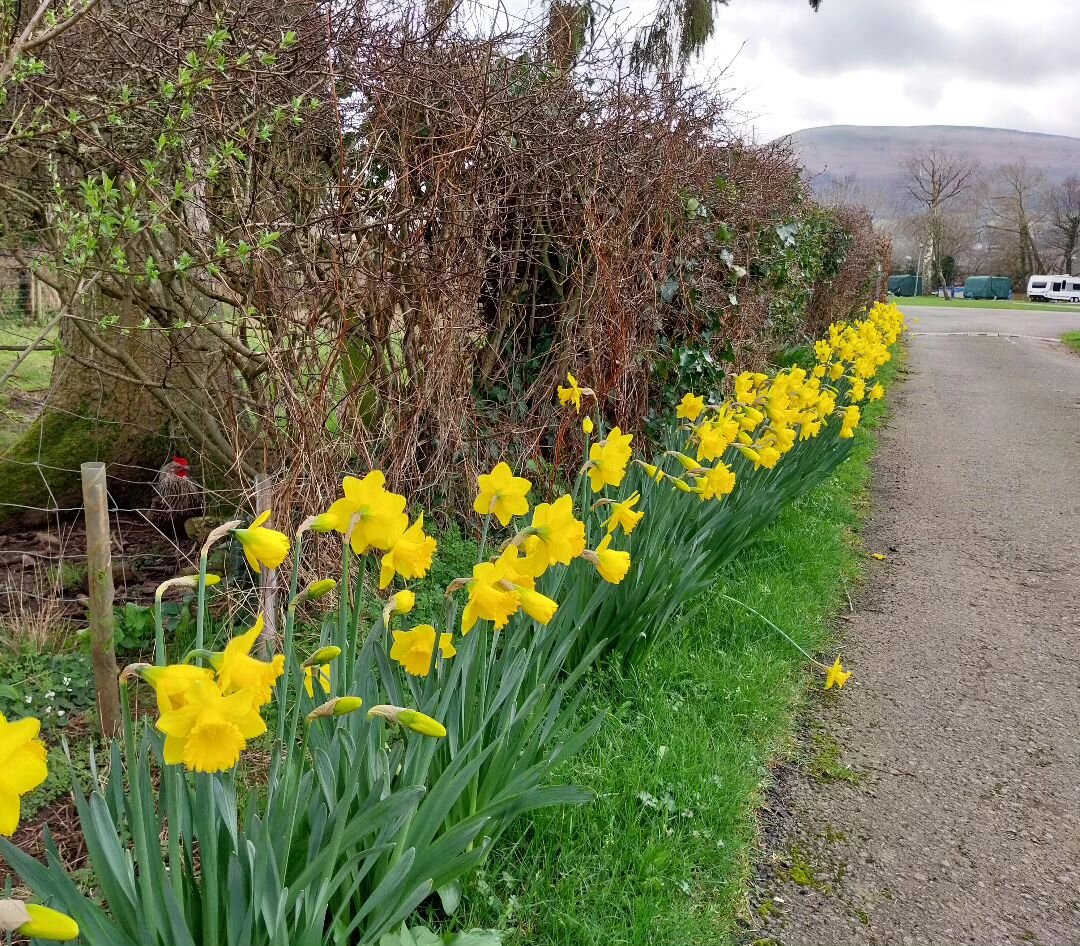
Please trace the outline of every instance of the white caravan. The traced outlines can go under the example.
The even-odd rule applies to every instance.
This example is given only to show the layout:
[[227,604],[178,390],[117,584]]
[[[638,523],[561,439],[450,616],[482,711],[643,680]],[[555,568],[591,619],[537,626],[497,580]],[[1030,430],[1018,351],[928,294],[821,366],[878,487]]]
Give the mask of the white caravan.
[[1056,275],[1033,275],[1029,280],[1027,288],[1027,296],[1030,301],[1051,301],[1075,303],[1080,303],[1080,276]]

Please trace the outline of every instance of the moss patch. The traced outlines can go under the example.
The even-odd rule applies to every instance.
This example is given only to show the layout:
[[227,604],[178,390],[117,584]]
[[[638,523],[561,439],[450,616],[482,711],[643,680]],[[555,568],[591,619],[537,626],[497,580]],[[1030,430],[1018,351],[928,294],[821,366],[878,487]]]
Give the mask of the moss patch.
[[120,479],[109,482],[110,495],[120,503],[145,499],[150,490],[122,480],[147,480],[146,471],[124,472],[123,467],[129,464],[148,465],[159,460],[168,446],[164,436],[151,436],[73,415],[48,412],[33,422],[27,432],[6,450],[0,460],[0,494],[7,505],[0,507],[0,528],[36,525],[46,520],[48,514],[40,510],[73,508],[81,506],[80,464],[96,460],[115,466]]

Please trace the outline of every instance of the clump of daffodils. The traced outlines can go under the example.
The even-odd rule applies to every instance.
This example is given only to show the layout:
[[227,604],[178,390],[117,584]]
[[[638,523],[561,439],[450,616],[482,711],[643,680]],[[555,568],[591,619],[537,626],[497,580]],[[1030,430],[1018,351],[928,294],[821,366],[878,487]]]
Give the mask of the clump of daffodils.
[[35,718],[25,718],[10,722],[0,713],[0,835],[9,836],[16,832],[19,822],[22,796],[32,791],[44,782],[48,774],[46,761],[47,755],[44,743],[39,739],[40,721]]

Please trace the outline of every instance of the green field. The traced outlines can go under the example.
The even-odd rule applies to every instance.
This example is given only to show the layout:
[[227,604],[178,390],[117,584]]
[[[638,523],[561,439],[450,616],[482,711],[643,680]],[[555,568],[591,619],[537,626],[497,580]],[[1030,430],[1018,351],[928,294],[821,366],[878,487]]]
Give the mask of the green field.
[[[543,810],[511,828],[480,875],[470,882],[464,924],[505,929],[507,946],[714,946],[731,941],[745,909],[747,883],[757,847],[757,812],[770,779],[770,766],[793,752],[795,726],[809,699],[820,699],[821,674],[806,674],[804,658],[757,618],[735,605],[708,594],[686,618],[682,635],[637,672],[599,674],[583,719],[602,708],[610,714],[596,739],[561,774],[565,780],[593,789],[597,799],[585,807]],[[715,590],[740,600],[785,629],[805,647],[831,660],[835,614],[847,601],[845,591],[868,563],[859,542],[876,427],[885,409],[879,401],[869,406],[854,454],[833,479],[790,508],[720,580]],[[828,774],[837,768],[835,746],[821,740],[811,769]],[[845,695],[831,690],[824,699],[843,700]]]
[[1080,331],[1068,332],[1062,335],[1061,339],[1063,343],[1075,351],[1080,352]]
[[1080,306],[1066,303],[1032,303],[1021,301],[1016,301],[953,299],[945,299],[935,296],[920,296],[916,297],[895,297],[890,300],[903,307],[930,306],[945,308],[970,308],[1042,311],[1059,311],[1080,312]]
[[[52,351],[34,351],[26,358],[13,376],[0,390],[0,453],[26,428],[35,408],[34,399],[49,387],[53,355]],[[4,349],[29,344],[38,334],[41,328],[6,316],[0,309],[0,378],[5,375],[18,356],[18,352]],[[21,397],[21,393],[30,395],[29,399]]]

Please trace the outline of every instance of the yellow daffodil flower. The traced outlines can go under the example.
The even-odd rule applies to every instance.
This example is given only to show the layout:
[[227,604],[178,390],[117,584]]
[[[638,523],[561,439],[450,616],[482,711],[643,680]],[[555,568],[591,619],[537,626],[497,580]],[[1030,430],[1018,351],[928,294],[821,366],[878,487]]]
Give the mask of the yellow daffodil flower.
[[4,715],[0,713],[0,836],[11,836],[17,830],[20,817],[21,797],[41,785],[47,777],[47,749],[39,738],[40,722],[37,718],[28,717],[9,723]]
[[540,624],[546,624],[550,622],[558,610],[558,603],[552,599],[528,587],[518,586],[517,590],[521,609]]
[[269,702],[273,695],[274,684],[284,671],[284,655],[276,654],[269,663],[252,657],[250,653],[264,627],[264,616],[260,614],[253,628],[229,641],[224,651],[211,655],[210,662],[217,673],[218,682],[224,694],[230,694],[243,690],[250,691],[252,705],[256,709]]
[[773,469],[781,458],[781,452],[774,446],[767,445],[762,447],[758,451],[760,465],[768,469]]
[[582,421],[582,429],[585,434],[590,434],[594,431],[595,427],[593,420],[589,416],[585,416]]
[[169,765],[183,764],[189,770],[208,773],[228,770],[235,766],[248,740],[261,735],[266,731],[266,726],[254,705],[251,691],[244,689],[225,695],[214,681],[201,680],[195,682],[188,692],[186,704],[181,708],[161,715],[155,727],[165,735],[164,760]]
[[633,435],[622,433],[619,427],[614,427],[605,440],[590,447],[588,471],[591,487],[594,492],[600,492],[607,485],[618,487],[624,478],[627,466],[632,454],[630,444],[633,439]]
[[587,550],[582,556],[593,565],[604,580],[613,584],[618,584],[624,579],[630,568],[631,560],[629,553],[624,551],[614,550],[610,548],[612,536],[608,534],[603,539],[595,550]]
[[233,535],[241,543],[244,555],[250,567],[255,571],[259,571],[261,566],[270,569],[278,568],[289,554],[290,541],[287,535],[279,531],[267,528],[263,525],[270,517],[272,511],[266,510],[257,517],[249,527],[233,530]]
[[696,421],[705,408],[705,401],[703,396],[696,396],[688,392],[683,397],[675,412],[678,418],[686,419],[692,422]]
[[713,468],[707,468],[703,477],[698,480],[701,500],[720,499],[733,491],[736,483],[736,474],[723,463],[719,463]]
[[516,586],[531,589],[535,589],[535,576],[532,572],[535,561],[530,562],[520,546],[509,544],[501,553],[498,558],[500,565],[505,567],[506,573],[505,580]]
[[803,422],[800,427],[800,440],[806,440],[815,437],[819,434],[822,428],[822,421],[816,420],[808,420]]
[[698,466],[702,462],[706,461],[710,462],[719,458],[737,439],[740,429],[739,421],[725,412],[721,412],[713,421],[701,425],[697,430],[698,444],[697,456]]
[[735,378],[735,396],[737,403],[744,405],[752,405],[756,400],[758,386],[767,379],[765,375],[747,372],[743,372]]
[[875,383],[872,387],[869,393],[869,400],[874,401],[882,399],[885,394],[884,386],[880,383]]
[[828,668],[825,685],[826,690],[831,688],[835,685],[839,688],[843,688],[852,673],[844,670],[839,657],[837,657],[833,665]]
[[324,515],[335,531],[348,538],[353,552],[359,555],[373,548],[382,551],[389,551],[408,527],[408,518],[404,511],[406,504],[405,497],[385,490],[385,476],[380,470],[373,470],[362,479],[350,476],[343,477],[344,498],[336,500]]
[[520,601],[518,592],[507,579],[507,564],[501,559],[495,562],[483,562],[474,566],[472,578],[467,581],[468,599],[462,614],[462,634],[468,634],[479,619],[492,621],[498,630],[506,626],[510,618],[518,609]]
[[524,547],[526,556],[520,570],[534,577],[540,577],[548,567],[556,563],[567,565],[585,549],[585,524],[574,517],[573,500],[569,495],[563,495],[552,504],[542,503],[535,508]]
[[[390,652],[390,657],[399,663],[406,672],[413,676],[424,677],[428,676],[431,665],[432,654],[436,639],[436,630],[432,625],[420,624],[407,631],[393,631],[394,642]],[[452,634],[444,633],[438,636],[439,653],[444,660],[455,656],[456,650],[452,642]]]
[[842,426],[840,433],[840,437],[846,439],[850,439],[854,437],[854,433],[861,419],[860,410],[858,406],[852,405],[845,410],[843,415]]
[[526,497],[531,489],[531,482],[525,478],[515,476],[506,462],[501,462],[488,474],[481,474],[478,478],[479,493],[473,503],[474,510],[480,515],[493,514],[503,527],[507,527],[513,517],[527,515],[529,510],[529,505]]
[[214,675],[212,669],[188,664],[175,664],[164,666],[147,666],[140,669],[139,676],[154,688],[159,713],[165,713],[182,708],[186,702],[186,696],[192,685],[199,680],[212,680]]
[[559,386],[557,390],[559,400],[562,405],[570,404],[580,413],[582,402],[582,397],[586,390],[580,386],[577,380],[572,374],[568,373],[567,378],[569,385],[568,387]]
[[423,532],[423,514],[421,513],[413,525],[406,530],[393,547],[382,559],[379,584],[380,589],[387,587],[396,574],[408,579],[419,579],[425,577],[432,564],[433,558],[437,548],[437,540]]
[[644,511],[635,511],[633,507],[637,505],[641,498],[640,493],[635,491],[631,496],[621,502],[612,504],[611,509],[611,515],[605,523],[606,528],[609,533],[614,532],[616,528],[622,528],[626,534],[631,534],[644,517]]

